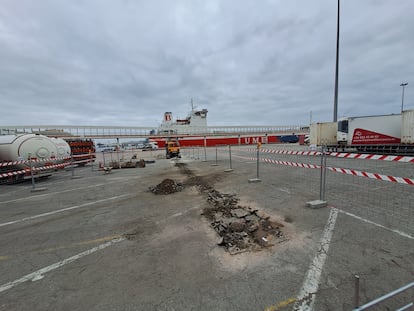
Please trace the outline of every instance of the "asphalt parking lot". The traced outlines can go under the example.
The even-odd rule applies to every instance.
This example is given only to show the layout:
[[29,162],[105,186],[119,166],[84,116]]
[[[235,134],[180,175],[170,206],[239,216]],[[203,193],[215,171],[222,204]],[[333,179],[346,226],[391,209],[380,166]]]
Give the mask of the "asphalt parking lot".
[[[284,225],[282,229],[288,239],[260,251],[231,255],[218,245],[220,238],[201,213],[208,204],[205,195],[194,185],[185,186],[183,191],[165,195],[155,195],[147,189],[167,178],[176,180],[185,184],[188,177],[179,170],[173,161],[157,158],[157,151],[144,155],[156,161],[143,168],[114,170],[109,175],[88,166],[76,169],[76,180],[70,171],[59,171],[46,180],[37,183],[37,187],[46,187],[46,191],[32,192],[30,183],[0,186],[0,310],[313,310],[351,310],[354,306],[354,286],[356,273],[360,278],[360,301],[364,303],[404,285],[414,280],[414,238],[350,216],[331,204],[321,209],[306,208],[305,203],[316,198],[307,179],[296,178],[292,182],[292,171],[278,166],[262,166],[260,173],[261,182],[249,183],[248,179],[256,177],[256,162],[243,158],[235,149],[231,172],[223,172],[228,166],[226,156],[214,160],[214,149],[209,149],[207,162],[189,150],[180,161],[217,191],[235,194],[242,204],[259,210]],[[407,297],[403,295],[389,302],[388,307],[400,306]]]

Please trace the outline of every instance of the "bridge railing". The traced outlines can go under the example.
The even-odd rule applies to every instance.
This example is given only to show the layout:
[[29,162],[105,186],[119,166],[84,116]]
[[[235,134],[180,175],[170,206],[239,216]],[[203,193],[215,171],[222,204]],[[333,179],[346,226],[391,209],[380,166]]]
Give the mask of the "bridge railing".
[[241,134],[268,133],[301,133],[310,131],[307,126],[293,125],[284,125],[280,126],[276,125],[246,126],[219,126],[197,127],[187,127],[183,128],[175,127],[159,129],[158,127],[133,127],[111,126],[76,126],[54,125],[24,125],[20,126],[0,126],[0,134],[38,133],[49,136],[64,137],[76,136],[77,137],[99,138],[118,137],[160,137],[172,135],[218,135]]

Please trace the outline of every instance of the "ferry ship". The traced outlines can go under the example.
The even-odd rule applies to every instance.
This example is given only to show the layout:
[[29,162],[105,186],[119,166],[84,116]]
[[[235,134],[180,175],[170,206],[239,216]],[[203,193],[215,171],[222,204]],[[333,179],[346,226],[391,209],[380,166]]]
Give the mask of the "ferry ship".
[[174,138],[178,139],[181,146],[206,146],[229,145],[254,145],[259,143],[263,144],[274,143],[303,143],[306,135],[298,135],[292,132],[280,135],[271,131],[267,132],[265,127],[250,131],[250,133],[230,132],[224,127],[213,128],[207,126],[207,119],[208,109],[203,109],[199,110],[194,108],[192,102],[192,108],[187,117],[183,119],[173,119],[172,112],[165,112],[162,123],[155,134],[150,140],[157,143],[160,148],[165,147],[165,143],[168,138]]

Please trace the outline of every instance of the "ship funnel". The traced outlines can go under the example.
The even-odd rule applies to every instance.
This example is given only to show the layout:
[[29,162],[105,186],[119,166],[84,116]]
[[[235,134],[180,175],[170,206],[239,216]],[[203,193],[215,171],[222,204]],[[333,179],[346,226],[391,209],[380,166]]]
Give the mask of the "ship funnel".
[[172,121],[172,112],[165,112],[164,115],[164,123],[171,123]]

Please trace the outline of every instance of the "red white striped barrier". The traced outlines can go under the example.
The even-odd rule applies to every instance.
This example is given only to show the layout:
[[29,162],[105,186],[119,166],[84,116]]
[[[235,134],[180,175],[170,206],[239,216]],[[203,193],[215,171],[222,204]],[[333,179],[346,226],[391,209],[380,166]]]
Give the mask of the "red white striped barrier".
[[[316,169],[321,167],[318,165],[302,163],[292,162],[286,161],[282,161],[270,159],[268,159],[265,158],[261,160],[266,163],[275,164],[285,165],[295,167],[312,168]],[[255,158],[251,158],[249,159],[253,159]]]
[[[264,149],[260,149],[260,152],[264,153],[279,154],[298,155],[314,156],[321,155],[321,152],[315,151],[301,151],[283,150]],[[258,149],[253,149],[249,148],[251,149],[247,149],[247,151],[252,152],[256,152],[257,150]]]
[[[5,178],[13,176],[20,175],[29,174],[30,172],[30,168],[27,168],[22,170],[12,171],[8,172],[0,173],[0,178]],[[34,167],[32,168],[34,172],[39,171],[46,170],[50,169],[63,168],[66,166],[70,165],[70,163],[62,163],[60,164],[51,165],[40,167]]]
[[[344,174],[373,179],[403,184],[410,185],[414,185],[414,179],[408,178],[391,176],[361,171],[341,168],[325,167],[330,171]],[[266,163],[282,165],[286,165],[294,167],[298,167],[314,169],[320,169],[322,166],[318,165],[309,164],[275,160],[271,159],[261,158],[260,160]],[[234,156],[236,157],[251,160],[256,160],[258,158],[238,156]]]
[[[380,160],[383,161],[391,161],[409,163],[414,163],[414,157],[408,156],[385,155],[369,154],[348,153],[344,152],[327,152],[326,154],[333,157],[352,159]],[[264,153],[279,154],[301,155],[310,156],[317,156],[321,155],[321,152],[315,151],[298,151],[280,150],[264,149],[260,149],[260,152]],[[246,150],[250,152],[257,151],[257,149],[251,149],[251,148]]]
[[327,169],[332,171],[355,176],[364,177],[385,181],[398,183],[410,185],[414,185],[414,179],[384,175],[380,174],[366,172],[348,169],[329,167],[327,167]]
[[365,159],[376,160],[389,161],[393,161],[409,163],[414,163],[414,157],[406,156],[381,155],[371,154],[364,154],[350,153],[346,153],[330,152],[329,155],[335,157],[343,158],[356,159]]
[[60,161],[69,160],[72,158],[68,157],[62,157],[60,158],[54,158],[40,159],[26,160],[12,161],[8,162],[4,162],[0,163],[0,168],[2,167],[13,166],[23,164],[27,164],[31,162],[34,163],[38,163],[52,161]]

